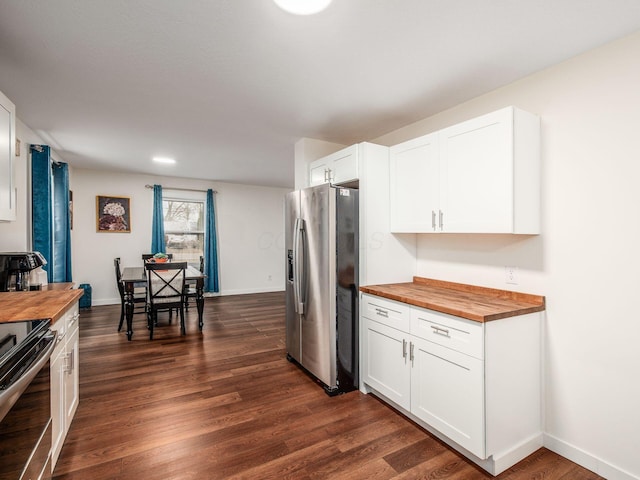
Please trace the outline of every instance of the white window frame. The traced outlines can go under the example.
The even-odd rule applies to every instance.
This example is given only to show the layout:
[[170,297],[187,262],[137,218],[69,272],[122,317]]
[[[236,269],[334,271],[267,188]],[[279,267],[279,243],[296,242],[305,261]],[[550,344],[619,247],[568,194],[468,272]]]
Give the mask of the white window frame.
[[[195,203],[201,203],[203,210],[203,229],[195,231],[186,231],[168,230],[165,224],[165,236],[173,234],[189,235],[190,234],[201,234],[203,239],[203,248],[200,254],[204,255],[205,215],[206,216],[206,192],[196,192],[172,190],[167,189],[163,191],[162,199],[163,203],[163,223],[164,221],[164,201]],[[194,260],[187,263],[199,269],[199,259],[194,259]],[[173,250],[174,258],[176,258],[177,252]],[[165,248],[169,251],[168,244]]]

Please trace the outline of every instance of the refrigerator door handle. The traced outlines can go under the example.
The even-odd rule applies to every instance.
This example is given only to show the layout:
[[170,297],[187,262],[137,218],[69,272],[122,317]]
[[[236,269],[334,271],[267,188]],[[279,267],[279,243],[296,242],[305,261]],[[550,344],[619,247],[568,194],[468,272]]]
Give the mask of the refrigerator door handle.
[[301,261],[301,256],[303,253],[303,248],[301,243],[302,233],[304,229],[304,223],[303,219],[298,217],[295,221],[293,245],[293,258],[294,280],[293,284],[294,302],[294,306],[296,313],[300,315],[304,314],[304,303],[302,299],[302,279],[304,274],[303,265],[303,256]]

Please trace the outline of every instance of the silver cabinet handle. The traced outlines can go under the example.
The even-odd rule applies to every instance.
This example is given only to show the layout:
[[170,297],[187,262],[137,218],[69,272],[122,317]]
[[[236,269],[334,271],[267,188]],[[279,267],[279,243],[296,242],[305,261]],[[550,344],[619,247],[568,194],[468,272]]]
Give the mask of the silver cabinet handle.
[[414,346],[416,346],[412,343],[414,342],[410,342],[410,360],[413,366],[414,358]]
[[432,324],[431,329],[434,331],[431,333],[449,337],[450,337],[448,329],[440,328],[442,327],[434,326]]
[[388,311],[378,308],[375,309],[377,315],[384,316],[382,317],[388,318]]
[[439,227],[442,232],[443,229],[443,214],[442,210],[439,210]]
[[435,232],[436,228],[436,215],[435,210],[432,210],[432,228]]
[[68,367],[67,372],[68,374],[72,374],[75,368],[75,351],[73,348],[69,353],[67,357],[68,359]]
[[73,370],[73,360],[74,362],[73,353],[73,349],[72,351],[65,355],[65,363],[64,372],[67,374],[71,374]]
[[407,343],[405,339],[402,340],[403,344],[403,359],[404,357],[406,361],[407,354],[407,351],[406,346],[407,348]]

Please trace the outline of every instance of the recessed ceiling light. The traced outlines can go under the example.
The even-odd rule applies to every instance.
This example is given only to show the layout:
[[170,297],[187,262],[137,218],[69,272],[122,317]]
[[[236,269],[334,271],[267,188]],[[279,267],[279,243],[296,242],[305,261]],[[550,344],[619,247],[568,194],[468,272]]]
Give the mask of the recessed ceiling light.
[[175,159],[170,158],[166,157],[155,157],[154,156],[153,161],[157,163],[168,164],[174,164],[176,163]]
[[279,7],[288,12],[298,15],[308,15],[317,13],[325,9],[330,4],[332,0],[274,0]]

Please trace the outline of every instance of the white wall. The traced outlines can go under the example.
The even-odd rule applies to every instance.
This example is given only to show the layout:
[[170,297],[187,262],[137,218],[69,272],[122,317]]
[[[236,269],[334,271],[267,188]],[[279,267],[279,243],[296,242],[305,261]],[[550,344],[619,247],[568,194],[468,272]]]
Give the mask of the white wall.
[[[542,234],[538,236],[474,235],[418,235],[417,272],[421,276],[545,295],[547,299],[545,345],[545,369],[546,445],[608,478],[640,478],[640,346],[640,322],[637,315],[640,284],[640,155],[637,141],[640,131],[640,33],[585,54],[372,141],[391,145],[511,104],[542,116]],[[518,286],[505,285],[504,266],[518,266]]]
[[[93,304],[98,305],[119,302],[112,259],[120,256],[123,265],[141,265],[141,254],[149,252],[151,245],[151,217],[154,191],[143,186],[156,183],[171,187],[202,189],[212,188],[218,192],[215,196],[217,219],[221,295],[284,290],[284,248],[281,235],[284,229],[283,200],[288,189],[252,186],[142,175],[124,174],[75,168],[70,186],[74,196],[73,263],[73,278],[76,283],[90,283],[92,287]],[[131,198],[131,233],[96,233],[96,195],[126,196]]]

